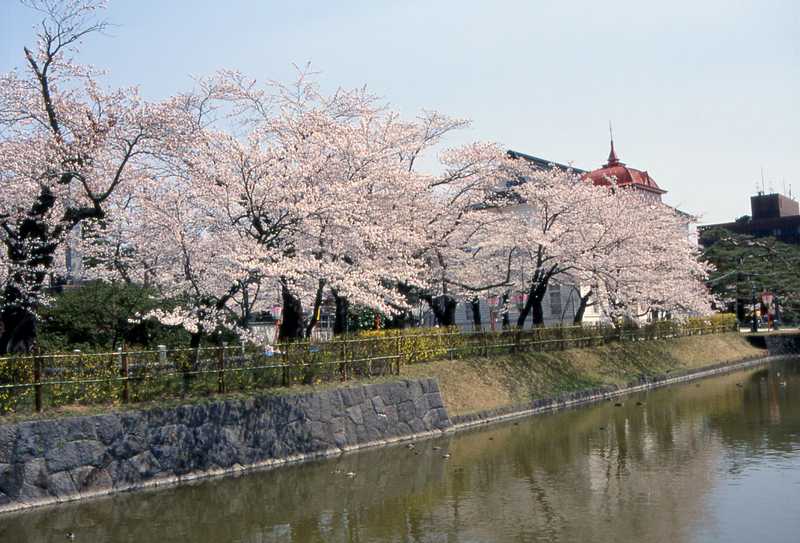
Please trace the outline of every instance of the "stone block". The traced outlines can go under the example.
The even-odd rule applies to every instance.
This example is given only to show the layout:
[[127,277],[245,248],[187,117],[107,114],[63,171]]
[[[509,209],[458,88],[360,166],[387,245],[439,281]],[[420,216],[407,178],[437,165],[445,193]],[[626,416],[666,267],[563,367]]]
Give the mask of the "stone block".
[[160,463],[150,451],[146,451],[129,459],[129,464],[138,472],[142,479],[146,479],[151,477],[162,471]]
[[23,483],[23,484],[18,493],[17,500],[23,502],[33,502],[37,500],[49,497],[49,493],[47,489],[39,486]]
[[78,489],[69,471],[61,471],[50,475],[47,486],[48,492],[53,495],[59,497],[69,496],[78,492]]
[[13,494],[18,487],[16,473],[13,465],[8,463],[0,463],[0,492],[7,494]]
[[121,459],[129,458],[146,450],[148,446],[144,437],[136,434],[125,434],[115,443],[111,449],[111,453],[114,458]]
[[17,437],[17,426],[12,424],[7,425],[0,425],[0,463],[11,463],[13,457],[13,453]]
[[93,468],[82,481],[78,491],[99,491],[108,490],[113,487],[113,481],[107,469],[101,468]]
[[426,396],[429,408],[434,409],[442,408],[444,407],[441,395],[437,392],[427,393]]
[[171,472],[177,470],[182,464],[184,455],[189,453],[180,450],[178,447],[170,445],[158,445],[152,447],[150,450],[157,461],[164,471]]
[[429,430],[430,428],[425,424],[421,418],[414,418],[408,423],[414,433],[421,433]]
[[94,425],[94,430],[97,437],[104,445],[111,445],[123,435],[123,427],[119,417],[115,414],[109,414],[107,415],[101,415],[92,418]]
[[42,488],[46,488],[48,481],[48,472],[45,459],[37,458],[16,466],[19,471],[17,475],[19,482],[23,485],[32,485]]
[[385,409],[386,405],[380,395],[374,395],[371,399],[372,406],[376,414],[385,414]]
[[68,441],[87,440],[97,440],[96,425],[95,427],[94,417],[75,417],[54,421],[58,424],[63,425],[65,437]]
[[12,456],[14,462],[25,462],[34,458],[39,458],[43,456],[46,449],[43,438],[36,430],[36,424],[29,422],[25,422],[18,425],[18,429],[13,451]]
[[82,440],[78,441],[68,442],[48,450],[45,455],[47,463],[48,470],[52,472],[57,472],[65,470],[70,470],[80,466],[90,465],[91,466],[101,466],[103,462],[104,456],[107,448],[98,441],[90,440]]
[[408,397],[413,400],[416,400],[423,396],[425,392],[420,382],[416,381],[406,381]]
[[415,417],[421,419],[429,410],[428,398],[425,396],[420,396],[414,400]]
[[141,479],[139,472],[130,463],[128,459],[113,461],[107,468],[107,472],[111,478],[114,487],[123,487],[132,484],[138,483]]
[[405,401],[397,405],[398,420],[401,422],[408,422],[412,420],[416,416],[416,412],[414,404],[410,401]]
[[361,407],[357,405],[347,408],[346,411],[347,415],[354,424],[359,425],[363,423],[363,419]]

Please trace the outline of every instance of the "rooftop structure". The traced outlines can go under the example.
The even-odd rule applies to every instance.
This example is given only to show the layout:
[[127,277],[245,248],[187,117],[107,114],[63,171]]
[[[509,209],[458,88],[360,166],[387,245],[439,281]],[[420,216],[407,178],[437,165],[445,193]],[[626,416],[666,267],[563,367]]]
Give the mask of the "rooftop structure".
[[666,193],[650,176],[648,172],[632,168],[619,160],[615,151],[613,138],[611,141],[611,147],[607,163],[600,168],[584,174],[584,179],[590,180],[596,185],[609,186],[614,179],[618,187],[628,187],[645,192],[651,195],[659,201],[661,200],[661,195]]
[[704,230],[719,227],[735,233],[760,237],[772,236],[785,243],[800,244],[800,206],[797,201],[789,196],[775,193],[767,194],[760,192],[756,195],[751,197],[751,217],[742,217],[733,222],[707,225],[700,227]]

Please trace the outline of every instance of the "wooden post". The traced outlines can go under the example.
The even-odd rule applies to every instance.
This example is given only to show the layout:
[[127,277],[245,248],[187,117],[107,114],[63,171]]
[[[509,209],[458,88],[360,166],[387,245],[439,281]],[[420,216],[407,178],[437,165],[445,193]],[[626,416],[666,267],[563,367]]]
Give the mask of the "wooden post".
[[41,412],[42,408],[42,395],[41,372],[41,358],[37,352],[34,356],[34,378],[35,404],[35,408],[36,412]]
[[224,341],[218,353],[218,393],[222,395],[225,391],[225,356],[226,344]]
[[343,381],[348,381],[347,364],[347,340],[346,338],[342,340],[342,348],[341,352],[342,362],[342,369]]
[[288,361],[288,350],[291,343],[286,343],[283,348],[282,355],[283,364],[282,373],[282,386],[289,386]]
[[123,379],[122,398],[123,403],[129,403],[129,378],[128,357],[127,353],[120,349],[121,359],[121,378]]
[[397,362],[396,363],[396,375],[400,376],[401,368],[402,347],[401,344],[401,338],[398,334],[396,345]]

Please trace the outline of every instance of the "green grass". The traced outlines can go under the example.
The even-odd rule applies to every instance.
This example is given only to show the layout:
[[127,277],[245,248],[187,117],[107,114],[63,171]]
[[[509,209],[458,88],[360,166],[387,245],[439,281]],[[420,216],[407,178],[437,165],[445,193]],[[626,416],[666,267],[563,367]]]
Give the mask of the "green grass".
[[438,380],[450,416],[527,403],[534,399],[554,396],[563,393],[610,384],[624,385],[643,376],[651,377],[675,371],[763,356],[765,351],[752,346],[740,334],[727,334],[634,342],[614,343],[596,347],[544,353],[518,353],[489,358],[473,358],[451,361],[441,361],[405,366],[401,375],[409,377],[432,377]]

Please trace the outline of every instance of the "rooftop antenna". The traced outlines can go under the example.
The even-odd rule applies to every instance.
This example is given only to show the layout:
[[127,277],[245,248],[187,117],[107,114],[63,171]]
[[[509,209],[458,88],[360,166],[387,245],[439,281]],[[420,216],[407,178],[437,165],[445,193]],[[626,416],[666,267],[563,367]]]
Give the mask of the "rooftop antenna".
[[761,194],[764,194],[765,192],[765,186],[764,169],[762,165],[761,170]]

